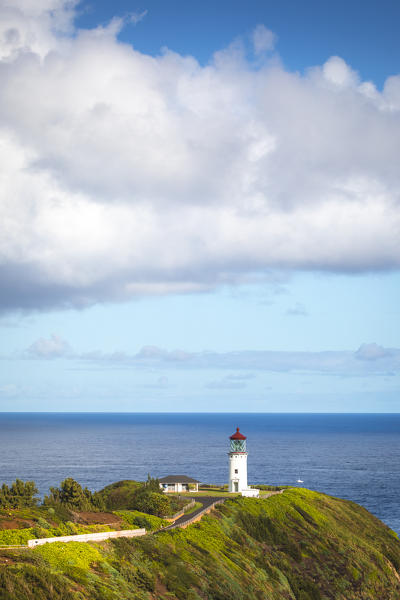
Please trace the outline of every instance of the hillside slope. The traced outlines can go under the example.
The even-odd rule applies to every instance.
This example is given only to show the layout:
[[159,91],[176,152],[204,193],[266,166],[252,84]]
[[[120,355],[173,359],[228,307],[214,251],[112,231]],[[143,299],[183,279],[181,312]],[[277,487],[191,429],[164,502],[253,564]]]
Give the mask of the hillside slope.
[[289,489],[283,493],[264,500],[241,498],[229,500],[200,522],[185,529],[158,533],[133,540],[123,539],[97,544],[59,543],[42,546],[30,551],[0,551],[0,600],[154,600],[163,598],[185,600],[209,599],[214,600],[290,599],[303,600],[333,599],[350,600],[398,600],[400,596],[400,544],[395,534],[363,508],[353,503],[303,489]]

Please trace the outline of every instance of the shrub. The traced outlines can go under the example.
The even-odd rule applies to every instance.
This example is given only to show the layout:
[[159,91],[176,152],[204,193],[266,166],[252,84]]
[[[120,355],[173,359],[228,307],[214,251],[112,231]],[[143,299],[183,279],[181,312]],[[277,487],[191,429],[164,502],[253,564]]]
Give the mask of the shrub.
[[321,600],[321,594],[318,588],[315,583],[306,578],[304,575],[300,576],[294,575],[288,575],[287,577],[291,587],[295,595],[296,599],[301,600]]
[[29,539],[35,538],[34,532],[34,528],[26,528],[28,529],[8,530],[4,530],[0,531],[0,545],[26,545]]
[[158,480],[148,476],[147,481],[141,484],[137,482],[125,480],[108,486],[98,493],[108,509],[113,510],[125,509],[138,511],[161,517],[171,513],[171,501],[163,492],[160,487]]
[[128,509],[132,504],[133,496],[136,490],[142,486],[142,484],[138,482],[129,480],[122,480],[105,487],[104,489],[97,493],[103,503],[108,510],[113,510]]
[[138,516],[134,519],[133,524],[135,525],[139,528],[143,528],[149,530],[153,529],[152,528],[151,522],[145,517],[141,516]]
[[285,486],[268,485],[264,484],[255,484],[257,485],[252,485],[249,487],[259,489],[263,491],[278,491],[282,490]]
[[115,514],[121,517],[128,526],[132,527],[144,528],[148,531],[153,531],[161,528],[168,525],[168,521],[156,516],[145,513],[142,513],[138,511],[128,511],[115,511]]
[[170,511],[170,500],[165,496],[159,493],[152,491],[148,491],[145,487],[136,493],[133,498],[133,504],[130,508],[161,517],[168,515]]
[[42,528],[45,529],[50,529],[51,527],[51,526],[46,520],[41,517],[39,517],[37,521],[37,525]]
[[44,558],[54,569],[68,573],[71,569],[78,569],[82,571],[88,571],[91,565],[102,560],[102,556],[97,548],[89,544],[74,542],[62,543],[61,541],[49,544],[45,544],[37,547],[32,550],[33,553],[38,554]]

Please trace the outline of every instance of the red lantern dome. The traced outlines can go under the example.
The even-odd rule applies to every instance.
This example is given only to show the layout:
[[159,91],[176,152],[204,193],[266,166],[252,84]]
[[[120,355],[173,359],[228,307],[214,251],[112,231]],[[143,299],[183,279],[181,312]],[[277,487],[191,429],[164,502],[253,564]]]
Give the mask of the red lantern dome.
[[247,439],[246,436],[242,435],[239,430],[239,426],[238,428],[237,426],[236,431],[232,436],[230,436],[231,441],[232,440],[245,440]]

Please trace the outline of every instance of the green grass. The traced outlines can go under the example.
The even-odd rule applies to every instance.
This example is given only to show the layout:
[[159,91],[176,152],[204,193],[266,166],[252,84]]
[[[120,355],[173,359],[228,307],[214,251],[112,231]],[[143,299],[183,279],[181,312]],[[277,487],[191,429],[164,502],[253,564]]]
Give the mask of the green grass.
[[251,485],[250,487],[259,489],[262,491],[279,491],[287,488],[291,486],[284,485],[280,486],[272,485],[261,484],[257,484],[255,485]]
[[[227,491],[211,488],[209,489],[203,489],[197,492],[182,492],[178,495],[188,497],[195,498],[199,496],[203,496],[212,497],[212,496],[229,498],[230,497],[240,496],[240,493],[231,493]],[[174,494],[168,494],[172,496]]]
[[95,545],[90,543],[70,542],[66,543],[60,542],[55,543],[47,544],[34,548],[31,553],[40,555],[46,562],[50,566],[56,571],[67,572],[72,568],[77,568],[86,571],[90,569],[91,565],[103,561],[101,552],[97,549]]
[[27,529],[5,530],[0,531],[0,546],[15,545],[26,545],[28,540],[34,538],[35,536],[33,533],[33,528],[25,528]]
[[195,504],[189,509],[185,511],[184,511],[186,516],[187,515],[191,514],[202,507],[202,504],[199,502],[195,502]]
[[134,510],[130,511],[126,510],[120,510],[118,511],[114,511],[114,513],[123,519],[124,524],[131,529],[140,528],[144,527],[148,531],[153,531],[162,528],[170,523],[166,520],[156,516]]
[[0,546],[15,545],[26,545],[29,539],[65,536],[106,531],[113,531],[112,527],[100,524],[90,525],[79,525],[68,522],[64,524],[60,524],[57,528],[47,528],[45,529],[39,526],[22,529],[0,530]]

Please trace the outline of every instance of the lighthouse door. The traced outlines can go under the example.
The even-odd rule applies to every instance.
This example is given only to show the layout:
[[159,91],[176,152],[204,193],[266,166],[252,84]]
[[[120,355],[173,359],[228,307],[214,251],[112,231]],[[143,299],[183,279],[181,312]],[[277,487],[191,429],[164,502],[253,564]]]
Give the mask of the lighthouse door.
[[234,483],[234,492],[238,492],[238,483],[236,480]]

